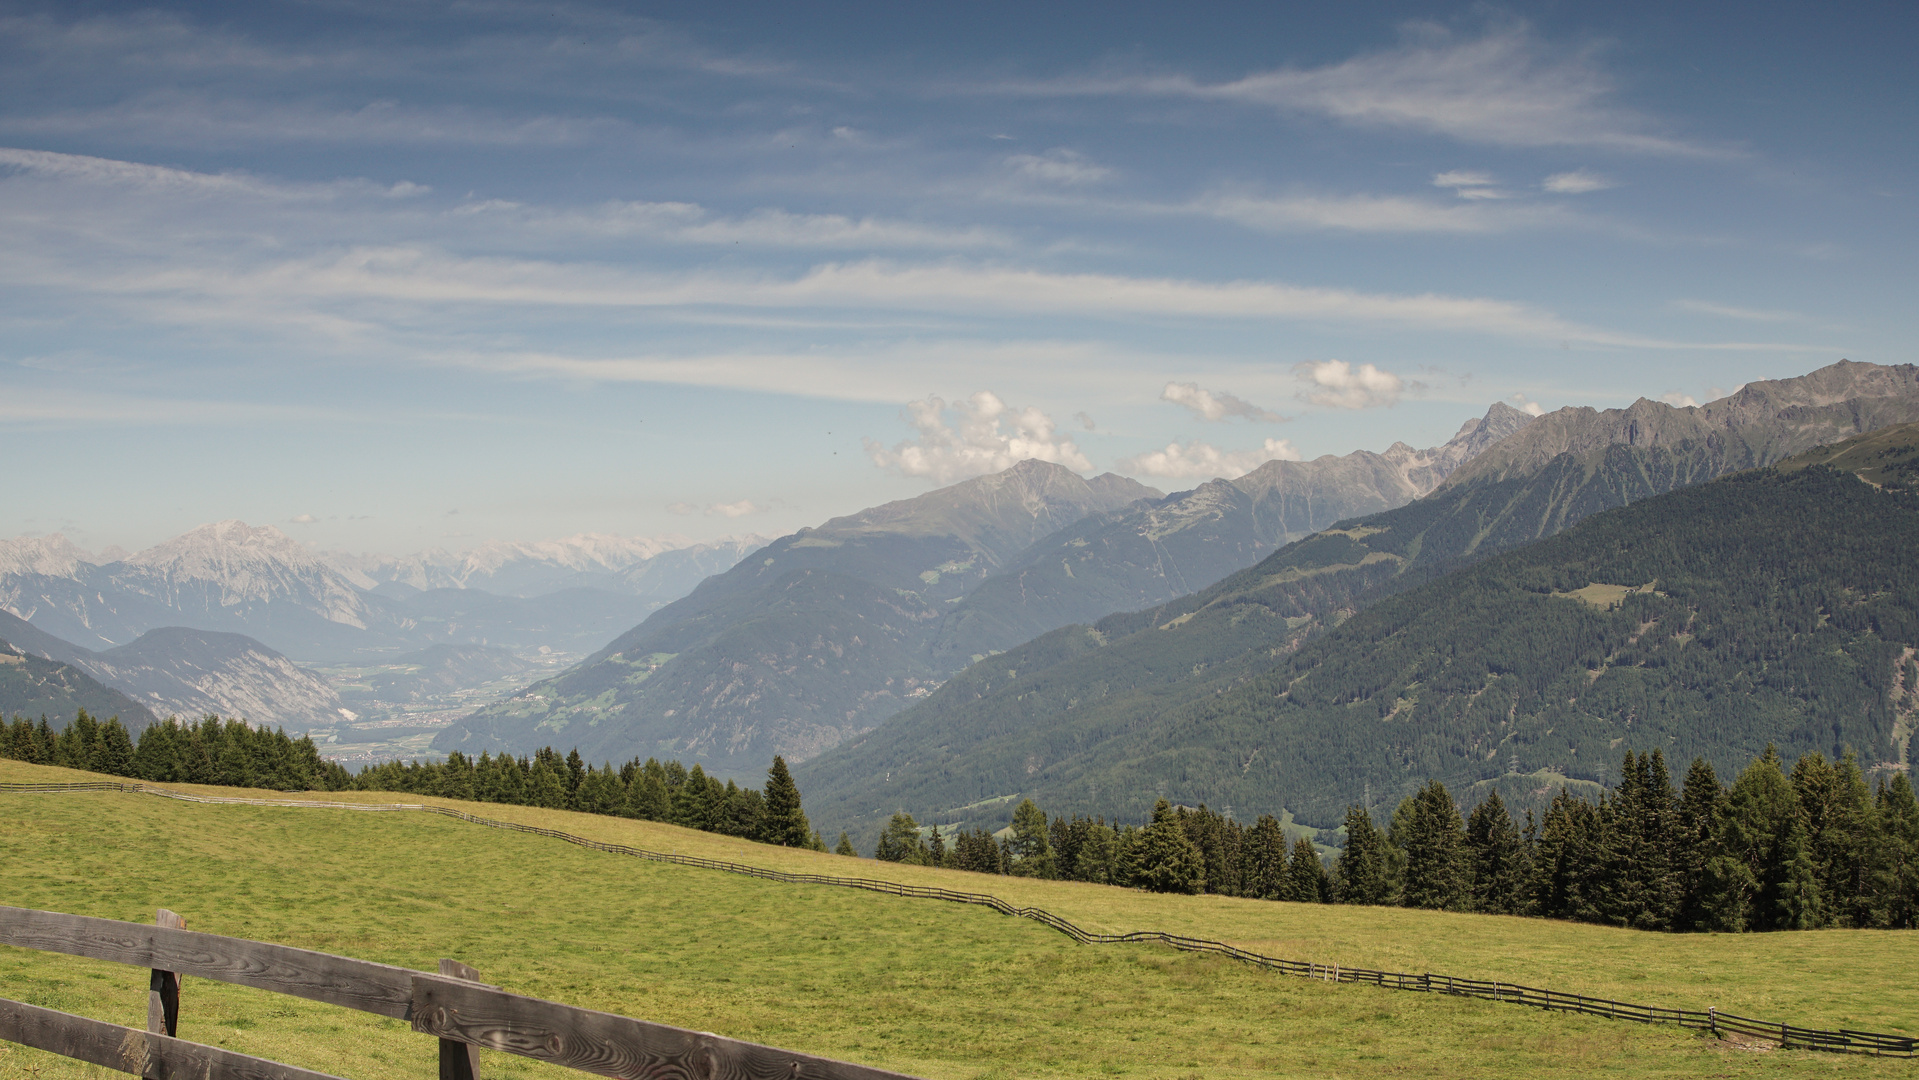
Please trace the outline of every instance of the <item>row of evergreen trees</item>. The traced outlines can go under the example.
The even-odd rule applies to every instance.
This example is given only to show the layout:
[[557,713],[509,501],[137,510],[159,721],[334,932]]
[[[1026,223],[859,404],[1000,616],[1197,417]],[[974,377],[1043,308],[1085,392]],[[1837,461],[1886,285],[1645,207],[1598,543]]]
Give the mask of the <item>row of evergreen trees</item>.
[[117,717],[98,722],[83,710],[63,729],[54,731],[44,716],[36,724],[19,717],[0,725],[0,756],[30,763],[59,766],[155,782],[189,783],[293,791],[390,791],[467,800],[573,810],[663,822],[780,845],[826,850],[807,820],[798,789],[781,757],[775,756],[764,791],[717,781],[696,764],[689,770],[679,762],[631,761],[622,767],[586,765],[576,749],[563,757],[549,746],[528,757],[483,753],[477,761],[455,750],[443,762],[382,763],[352,775],[338,763],[322,759],[310,738],[291,739],[282,731],[209,716],[194,724],[171,720],[144,728],[136,744]]
[[1279,821],[1264,814],[1250,828],[1206,808],[1175,808],[1160,799],[1147,826],[1111,826],[1097,818],[1051,819],[1026,799],[1002,839],[977,828],[945,838],[935,826],[927,837],[910,815],[896,813],[880,837],[875,858],[986,872],[1067,879],[1185,893],[1205,892],[1288,901],[1385,905],[1524,915],[1669,931],[1756,931],[1831,927],[1919,928],[1919,801],[1903,772],[1870,789],[1851,755],[1837,762],[1811,752],[1788,770],[1771,747],[1726,788],[1704,760],[1696,760],[1676,791],[1661,752],[1625,755],[1620,786],[1593,803],[1562,790],[1543,814],[1517,823],[1495,791],[1465,815],[1437,780],[1400,804],[1383,830],[1363,806],[1348,809],[1345,844],[1329,867],[1303,835],[1289,843]]
[[155,782],[190,783],[294,791],[351,789],[354,779],[339,763],[323,760],[310,738],[290,739],[283,730],[251,727],[241,722],[209,716],[197,722],[170,721],[145,727],[136,744],[117,716],[100,722],[81,709],[72,722],[56,732],[43,715],[36,724],[18,716],[10,723],[0,723],[0,756],[35,764],[52,765]]

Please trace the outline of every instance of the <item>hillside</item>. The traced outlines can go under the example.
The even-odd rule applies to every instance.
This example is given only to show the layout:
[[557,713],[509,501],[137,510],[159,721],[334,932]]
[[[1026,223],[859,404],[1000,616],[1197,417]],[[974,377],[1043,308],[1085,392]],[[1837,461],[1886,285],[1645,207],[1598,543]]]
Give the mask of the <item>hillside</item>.
[[149,710],[120,691],[104,686],[84,671],[65,663],[47,659],[0,639],[0,717],[23,716],[32,721],[44,716],[55,726],[71,721],[78,709],[102,719],[118,717],[124,726],[134,733],[157,721]]
[[750,770],[775,751],[797,761],[817,754],[897,713],[980,656],[1008,649],[1060,625],[1169,599],[1243,568],[1283,541],[1355,513],[1405,504],[1531,418],[1497,404],[1442,446],[1420,451],[1404,445],[1305,462],[1273,461],[1242,477],[1167,496],[1111,475],[1084,480],[1065,468],[1036,461],[786,536],[656,614],[582,666],[468,718],[435,741],[436,750],[530,749],[547,742],[577,742],[590,758],[659,753],[697,758],[719,770]]
[[177,716],[189,719],[210,714],[302,730],[340,723],[342,702],[323,680],[257,641],[241,636],[171,626],[148,632],[130,644],[95,653],[49,634],[8,613],[0,611],[0,636],[31,657],[60,662],[140,704],[140,715]]
[[[1787,1051],[1758,1053],[1679,1031],[1451,998],[1276,977],[1222,959],[1182,955],[1155,945],[1082,947],[1036,923],[975,908],[849,890],[792,885],[610,856],[536,836],[496,831],[428,815],[197,805],[116,793],[49,796],[2,795],[11,828],[0,835],[0,884],[12,904],[146,922],[161,905],[183,913],[192,927],[430,970],[440,956],[460,958],[508,990],[939,1078],[1131,1075],[1156,1078],[1363,1073],[1389,1064],[1406,1076],[1576,1077],[1601,1069],[1628,1076],[1905,1075],[1910,1062]],[[1671,936],[1495,916],[1158,895],[1072,883],[999,878],[768,847],[659,824],[435,799],[474,813],[616,843],[801,872],[860,875],[1000,895],[1101,930],[1161,929],[1318,962],[1464,974],[1630,1000],[1654,1000],[1824,1025],[1910,1032],[1919,1021],[1901,981],[1907,955],[1884,934],[1832,931],[1767,936],[1762,950],[1740,935]],[[182,1014],[182,1036],[358,1080],[395,1080],[433,1073],[435,1043],[404,1025],[297,999],[199,980]],[[138,1026],[144,1017],[145,973],[116,965],[9,949],[0,962],[11,996]],[[76,1080],[94,1070],[17,1049],[0,1051],[3,1075]],[[561,1075],[505,1055],[486,1056],[487,1075],[514,1080]],[[0,761],[0,781],[87,779],[88,775]]]
[[[1437,579],[1411,541],[1484,541],[1551,523],[1549,493],[1587,493],[1588,504],[1676,477],[1643,469],[1647,460],[1674,460],[1669,450],[1609,447],[1594,473],[1564,454],[1540,478],[1481,482],[1300,542],[1195,598],[1087,627],[1068,627],[961,673],[922,706],[829,756],[794,769],[823,823],[868,828],[900,805],[925,820],[996,819],[986,800],[1027,793],[1056,813],[1105,813],[1133,820],[1159,796],[1232,808],[1238,816],[1287,808],[1316,826],[1333,824],[1346,802],[1385,802],[1421,779],[1503,784],[1508,796],[1552,788],[1562,776],[1601,782],[1616,739],[1731,764],[1776,738],[1784,751],[1852,746],[1872,762],[1903,762],[1907,728],[1884,696],[1901,670],[1888,642],[1912,600],[1887,585],[1909,574],[1910,501],[1823,469],[1704,484],[1604,514],[1551,540]],[[1747,626],[1745,611],[1799,626],[1798,609],[1768,592],[1776,583],[1736,562],[1745,554],[1790,567],[1821,600],[1863,588],[1880,628],[1861,632],[1839,611],[1796,642]],[[1607,562],[1620,528],[1666,538],[1665,564]],[[1550,596],[1594,584],[1632,587],[1661,582],[1608,612]],[[1709,630],[1742,641],[1734,656],[1684,646]],[[1636,640],[1647,620],[1683,628],[1681,637]],[[1494,519],[1470,512],[1477,499],[1525,511]],[[1473,680],[1457,671],[1494,671],[1511,680],[1524,668],[1529,682]],[[1460,668],[1424,669],[1438,655],[1460,656]],[[1540,644],[1565,642],[1561,652],[1535,659]],[[1824,525],[1852,513],[1845,536]],[[1531,588],[1546,564],[1553,589]],[[1414,580],[1429,583],[1387,601]]]

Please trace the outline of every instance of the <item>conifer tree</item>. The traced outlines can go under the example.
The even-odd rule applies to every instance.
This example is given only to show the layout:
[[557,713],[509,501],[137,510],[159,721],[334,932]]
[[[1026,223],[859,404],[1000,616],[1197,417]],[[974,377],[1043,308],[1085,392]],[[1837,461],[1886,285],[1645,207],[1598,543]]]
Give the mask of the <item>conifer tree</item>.
[[1524,852],[1519,832],[1497,791],[1493,792],[1472,811],[1467,824],[1466,835],[1471,875],[1471,909],[1496,914],[1518,914],[1521,908],[1522,889],[1525,877]]
[[1152,822],[1142,833],[1135,856],[1136,867],[1132,884],[1159,892],[1195,894],[1204,890],[1205,863],[1203,854],[1187,835],[1184,826],[1167,801],[1161,797],[1155,805]]
[[1325,868],[1311,841],[1302,836],[1295,840],[1286,872],[1285,898],[1294,902],[1307,903],[1323,903],[1329,900],[1329,882]]
[[948,853],[947,846],[937,824],[934,824],[926,841],[927,863],[932,866],[947,866]]
[[1290,893],[1286,838],[1278,820],[1268,813],[1259,816],[1245,843],[1246,871],[1242,876],[1242,885],[1245,895],[1271,900],[1289,900],[1294,898]]
[[764,804],[760,828],[760,839],[767,843],[792,847],[804,847],[812,830],[801,804],[801,795],[782,756],[775,754],[764,789]]
[[894,814],[881,834],[876,846],[874,858],[879,861],[921,864],[925,863],[925,850],[919,835],[919,826],[910,814],[901,811]]
[[854,848],[847,832],[842,831],[837,845],[834,849],[834,853],[842,856],[857,857],[857,852]]
[[[1682,784],[1678,813],[1672,829],[1677,899],[1673,927],[1682,930],[1707,930],[1715,924],[1715,917],[1707,908],[1710,863],[1716,858],[1725,858],[1716,848],[1726,796],[1711,765],[1702,757],[1693,761]],[[1710,881],[1717,882],[1733,876],[1728,865],[1711,868]]]
[[1880,828],[1873,865],[1874,893],[1877,899],[1873,921],[1874,925],[1894,929],[1919,929],[1919,802],[1905,773],[1894,773],[1890,781],[1882,783],[1877,793],[1875,809]]
[[1015,876],[1049,878],[1057,876],[1054,858],[1048,834],[1049,828],[1045,814],[1029,799],[1023,799],[1014,811],[1011,835],[1008,840],[1009,872]]
[[1825,925],[1840,923],[1850,926],[1870,926],[1873,903],[1869,848],[1876,831],[1870,793],[1852,755],[1832,764],[1816,751],[1802,756],[1792,769],[1791,780],[1807,828],[1807,852],[1820,887]]
[[1470,866],[1467,856],[1463,823],[1450,795],[1440,781],[1429,782],[1414,798],[1410,825],[1404,846],[1406,857],[1404,902],[1406,906],[1450,910],[1464,910],[1470,898]]
[[1397,899],[1390,878],[1387,852],[1388,838],[1373,822],[1371,816],[1363,806],[1355,804],[1348,808],[1345,819],[1346,845],[1337,862],[1338,895],[1341,903],[1380,906],[1394,903]]
[[1072,873],[1073,880],[1102,884],[1116,884],[1115,865],[1117,854],[1117,833],[1102,820],[1096,820],[1089,825],[1076,853]]
[[1716,928],[1761,930],[1804,929],[1820,923],[1821,905],[1815,869],[1807,852],[1807,831],[1795,791],[1782,769],[1776,750],[1769,745],[1765,754],[1743,770],[1730,791],[1717,845],[1743,871],[1715,884],[1710,902]]

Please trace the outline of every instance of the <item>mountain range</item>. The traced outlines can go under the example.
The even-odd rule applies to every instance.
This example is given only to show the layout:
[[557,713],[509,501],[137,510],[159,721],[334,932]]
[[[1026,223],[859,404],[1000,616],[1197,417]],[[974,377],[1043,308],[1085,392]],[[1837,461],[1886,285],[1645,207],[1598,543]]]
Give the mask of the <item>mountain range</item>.
[[795,769],[817,819],[860,831],[904,805],[925,821],[1004,816],[1008,794],[1031,795],[1056,812],[1131,813],[1163,794],[1196,803],[1221,779],[1183,765],[1144,788],[1130,785],[1138,776],[1078,762],[1131,760],[1144,752],[1166,718],[1238,689],[1285,662],[1308,642],[1397,593],[1438,581],[1487,557],[1547,538],[1592,515],[1896,423],[1919,420],[1919,368],[1840,363],[1798,379],[1750,384],[1726,400],[1682,409],[1643,400],[1623,410],[1565,409],[1528,423],[1461,467],[1429,496],[1396,509],[1336,523],[1205,589],[1166,603],[1054,631],[972,666],[889,723]]
[[1532,418],[1503,404],[1463,426],[1448,444],[1422,451],[1404,445],[1305,462],[1272,461],[1241,477],[1169,496],[1110,473],[1087,480],[1059,465],[1035,461],[784,536],[655,614],[578,667],[462,719],[434,741],[435,750],[528,752],[543,744],[576,745],[588,756],[667,755],[698,759],[719,772],[758,770],[773,753],[801,761],[886,720],[968,664],[1069,622],[1176,597],[1249,564],[1282,542],[1356,513],[1405,504]]

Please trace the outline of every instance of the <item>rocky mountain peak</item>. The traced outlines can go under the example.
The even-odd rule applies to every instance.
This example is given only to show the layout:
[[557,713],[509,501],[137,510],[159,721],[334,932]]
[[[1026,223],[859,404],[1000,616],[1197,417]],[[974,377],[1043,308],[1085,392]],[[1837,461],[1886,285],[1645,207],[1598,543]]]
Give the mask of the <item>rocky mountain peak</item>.
[[250,526],[234,519],[198,527],[116,563],[116,579],[174,607],[189,609],[198,604],[228,608],[246,604],[288,600],[335,622],[366,629],[368,613],[364,601],[345,576],[274,526]]
[[75,545],[62,534],[55,533],[44,537],[22,537],[12,540],[0,541],[0,575],[33,574],[55,577],[70,577],[75,575],[82,565],[92,565],[100,561]]

